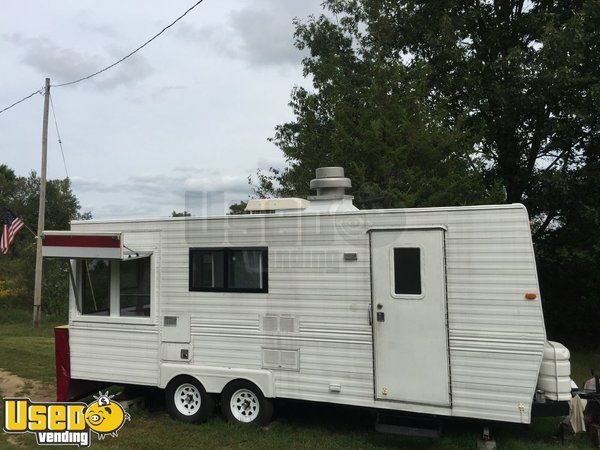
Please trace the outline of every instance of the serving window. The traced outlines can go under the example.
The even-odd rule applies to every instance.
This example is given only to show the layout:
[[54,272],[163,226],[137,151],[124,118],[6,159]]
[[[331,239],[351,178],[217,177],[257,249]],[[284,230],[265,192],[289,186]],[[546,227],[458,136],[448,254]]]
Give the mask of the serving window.
[[82,316],[94,316],[149,317],[151,310],[151,260],[149,256],[120,261],[97,259],[83,259],[79,261],[78,273],[79,275],[80,297],[77,301],[78,310]]
[[91,315],[110,316],[111,274],[110,261],[97,259],[95,260],[82,260],[81,292],[82,306],[81,313],[87,315]]
[[189,258],[189,291],[263,293],[268,291],[268,249],[263,247],[251,247],[249,248],[208,248],[202,249],[198,248],[190,249]]
[[120,286],[119,293],[119,312],[121,316],[150,316],[150,287],[151,285],[150,258],[140,258],[129,261],[116,262],[115,264],[119,264],[119,282]]

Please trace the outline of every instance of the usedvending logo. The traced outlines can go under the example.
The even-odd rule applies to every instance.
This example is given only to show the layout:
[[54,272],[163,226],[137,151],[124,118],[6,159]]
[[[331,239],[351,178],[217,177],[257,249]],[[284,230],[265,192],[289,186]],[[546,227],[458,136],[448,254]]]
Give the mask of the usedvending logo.
[[85,447],[90,445],[92,431],[102,440],[108,435],[116,437],[126,421],[130,420],[130,416],[119,403],[113,400],[107,393],[94,396],[94,401],[88,404],[77,402],[56,403],[33,402],[28,398],[4,398],[4,431],[8,433],[35,433],[37,445],[63,445],[67,444]]

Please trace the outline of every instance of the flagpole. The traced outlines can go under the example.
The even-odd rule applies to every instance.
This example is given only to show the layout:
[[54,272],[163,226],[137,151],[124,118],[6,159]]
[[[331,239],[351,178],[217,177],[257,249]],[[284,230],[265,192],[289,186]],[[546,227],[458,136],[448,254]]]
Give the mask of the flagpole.
[[24,222],[23,223],[24,227],[35,237],[33,238],[37,238],[37,236],[35,232]]
[[[26,229],[32,234],[34,238],[37,238],[37,236],[35,232],[24,222],[22,218],[21,219],[23,224]],[[18,217],[20,217],[19,216],[5,206],[1,208],[3,209],[7,212],[11,213],[13,216]]]
[[41,316],[41,300],[42,278],[42,265],[43,261],[42,254],[42,237],[45,221],[46,176],[47,156],[48,124],[50,87],[50,78],[45,78],[44,101],[42,139],[42,157],[40,179],[40,194],[37,232],[36,253],[35,279],[34,292],[33,321],[34,328],[39,329]]

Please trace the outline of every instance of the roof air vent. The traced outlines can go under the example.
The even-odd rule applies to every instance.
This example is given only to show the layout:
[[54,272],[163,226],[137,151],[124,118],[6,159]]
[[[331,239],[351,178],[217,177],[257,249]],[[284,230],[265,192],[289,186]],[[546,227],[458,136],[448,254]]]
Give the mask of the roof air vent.
[[316,178],[310,181],[310,188],[318,190],[316,198],[326,199],[341,199],[344,197],[346,188],[351,188],[351,180],[344,177],[344,167],[323,167],[316,169]]
[[310,181],[310,188],[317,190],[317,196],[308,197],[312,204],[304,211],[311,212],[321,211],[326,212],[355,211],[358,209],[352,204],[353,197],[346,194],[346,189],[351,187],[351,179],[344,177],[344,167],[323,167],[316,169],[316,178]]

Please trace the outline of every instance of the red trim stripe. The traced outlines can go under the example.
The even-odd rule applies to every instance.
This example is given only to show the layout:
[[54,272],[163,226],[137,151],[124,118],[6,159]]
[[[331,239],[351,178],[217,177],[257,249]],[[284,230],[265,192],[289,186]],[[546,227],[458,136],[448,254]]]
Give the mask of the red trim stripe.
[[107,248],[120,248],[120,241],[112,236],[93,236],[49,235],[45,235],[42,242],[43,246],[68,247],[84,247]]
[[20,219],[16,219],[11,225],[10,227],[9,234],[9,240],[12,241],[12,240],[20,230],[24,227],[24,223]]

